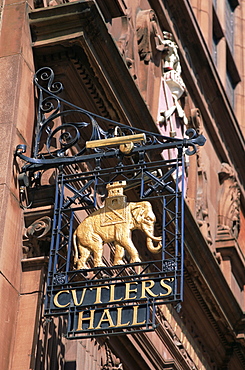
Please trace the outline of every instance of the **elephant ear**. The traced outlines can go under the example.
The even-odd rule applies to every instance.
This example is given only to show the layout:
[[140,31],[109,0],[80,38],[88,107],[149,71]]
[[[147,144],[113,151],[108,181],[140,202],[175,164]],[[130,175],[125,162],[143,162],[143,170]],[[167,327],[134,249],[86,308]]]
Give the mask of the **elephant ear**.
[[135,203],[131,209],[132,216],[138,224],[139,222],[140,224],[143,214],[145,213],[146,209],[148,209],[150,204],[148,203],[150,202],[143,202],[139,203]]

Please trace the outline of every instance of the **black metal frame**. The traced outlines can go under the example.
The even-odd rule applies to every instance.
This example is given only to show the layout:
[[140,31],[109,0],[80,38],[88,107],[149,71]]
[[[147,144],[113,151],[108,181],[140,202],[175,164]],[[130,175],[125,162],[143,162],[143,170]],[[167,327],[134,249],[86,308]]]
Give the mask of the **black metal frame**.
[[[129,126],[123,124],[97,115],[68,102],[61,97],[56,96],[64,90],[62,84],[58,82],[54,82],[54,74],[51,68],[45,67],[37,71],[34,78],[38,96],[38,112],[33,153],[32,157],[25,156],[26,146],[22,144],[17,146],[15,155],[28,163],[22,167],[22,172],[34,172],[43,170],[49,168],[56,168],[62,165],[66,165],[84,162],[93,159],[100,163],[104,159],[112,157],[121,163],[122,158],[122,154],[118,148],[105,147],[105,148],[86,149],[85,145],[80,145],[79,141],[84,133],[88,141],[110,138],[117,136],[123,136],[131,134],[144,133],[146,136],[146,142],[135,144],[130,156],[138,153],[141,158],[141,162],[145,160],[144,156],[146,152],[176,148],[180,151],[178,157],[185,147],[185,155],[191,155],[196,153],[196,145],[203,146],[206,140],[202,135],[198,135],[194,129],[190,129],[186,131],[187,138],[183,139],[168,137]],[[61,133],[57,139],[60,144],[60,148],[52,150],[51,145],[52,140],[60,131]],[[77,153],[74,155],[65,156],[67,150],[75,146],[78,148]],[[62,120],[62,124],[52,129],[54,120]],[[44,137],[46,142],[46,151],[43,149]],[[71,117],[74,118],[75,114],[77,121],[70,121]],[[103,125],[107,130],[102,128]]]
[[[57,95],[63,88],[60,83],[54,83],[54,74],[50,68],[42,68],[36,74],[34,80],[38,93],[38,107],[37,126],[32,158],[25,156],[26,147],[20,144],[16,149],[16,156],[25,161],[20,176],[22,183],[34,185],[42,171],[51,168],[58,168],[57,174],[54,213],[45,306],[45,315],[68,315],[68,338],[87,337],[123,333],[154,330],[156,326],[154,313],[157,304],[172,302],[181,302],[183,298],[184,226],[184,199],[183,195],[184,177],[184,154],[191,155],[196,152],[196,145],[204,145],[205,139],[202,135],[198,136],[193,129],[187,131],[188,139],[171,138],[131,127],[99,116],[73,105]],[[140,200],[150,200],[162,212],[162,255],[160,259],[130,265],[125,259],[125,266],[109,266],[95,269],[91,260],[91,267],[85,270],[75,270],[73,264],[73,255],[72,236],[80,211],[85,210],[89,212],[98,207],[98,199],[105,196],[106,184],[117,181],[126,181],[125,194],[134,188]],[[166,297],[138,299],[124,303],[122,307],[127,308],[137,305],[146,311],[147,320],[145,325],[93,330],[75,331],[73,326],[78,313],[92,308],[103,309],[103,303],[98,307],[94,305],[68,307],[64,309],[56,307],[52,304],[55,294],[60,291],[95,287],[102,284],[110,285],[118,282],[137,281],[141,282],[150,278],[154,280],[166,278],[172,279],[174,285],[171,294]],[[88,141],[133,135],[144,132],[147,141],[134,143],[132,151],[126,155],[120,151],[119,146],[87,149],[83,140]],[[149,152],[158,150],[159,153],[167,149],[175,149],[175,159],[149,161]],[[51,150],[51,142],[57,134],[61,134],[57,140],[59,147]],[[87,170],[82,172],[80,168],[73,165],[86,163]],[[53,127],[53,123],[58,120],[63,124]],[[46,146],[42,139],[46,136]],[[71,122],[71,117],[76,120]]]

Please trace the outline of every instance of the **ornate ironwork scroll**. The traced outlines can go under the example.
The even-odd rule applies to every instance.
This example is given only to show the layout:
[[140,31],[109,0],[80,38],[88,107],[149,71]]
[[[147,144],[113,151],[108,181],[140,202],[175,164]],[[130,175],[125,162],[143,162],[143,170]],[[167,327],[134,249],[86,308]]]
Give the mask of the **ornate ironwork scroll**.
[[[176,148],[182,150],[186,147],[185,154],[190,155],[196,153],[196,145],[204,145],[205,139],[202,135],[198,135],[193,129],[187,130],[186,134],[188,138],[181,139],[166,137],[161,135],[125,125],[97,115],[68,102],[58,95],[62,92],[63,88],[62,84],[58,82],[54,82],[54,74],[51,68],[45,67],[36,72],[34,80],[39,95],[38,104],[38,112],[34,146],[32,158],[25,156],[26,146],[22,145],[17,146],[16,151],[16,155],[28,163],[22,168],[22,172],[32,172],[45,169],[87,161],[91,159],[102,160],[110,157],[117,158],[120,163],[124,151],[119,149],[117,143],[127,135],[145,134],[145,140],[134,144],[130,152],[131,156],[134,154],[144,153],[152,149],[156,150]],[[111,139],[112,138],[118,138],[114,145],[109,141],[102,147],[87,148],[85,143],[97,140]],[[67,155],[69,148],[72,151]]]
[[[43,68],[36,73],[34,80],[39,94],[37,124],[33,154],[31,158],[25,155],[26,146],[20,145],[16,148],[16,155],[27,163],[22,168],[21,182],[22,186],[35,183],[44,169],[57,168],[56,188],[45,306],[45,315],[66,315],[68,319],[67,338],[75,338],[119,334],[154,330],[156,326],[155,310],[158,304],[170,302],[181,302],[183,298],[183,286],[184,202],[183,198],[184,174],[184,153],[190,155],[196,153],[196,145],[204,145],[205,139],[202,135],[198,136],[194,130],[187,130],[187,138],[181,139],[166,137],[106,119],[69,103],[59,96],[62,91],[62,84],[54,82],[54,72],[49,68]],[[135,236],[135,243],[138,253],[134,260],[120,248],[120,260],[114,255],[118,253],[117,239],[111,240],[104,238],[107,259],[102,255],[103,263],[97,264],[93,253],[87,255],[84,264],[76,265],[76,255],[72,239],[81,217],[103,206],[105,198],[105,212],[101,211],[100,223],[104,227],[113,227],[127,218],[124,207],[130,208],[125,199],[137,194],[137,202],[143,206],[149,203],[157,215],[155,243],[161,239],[162,249],[153,258],[145,246],[149,243],[142,233]],[[107,195],[108,184],[123,184],[123,206],[118,209]],[[172,159],[164,159],[161,153],[170,149],[177,155]],[[84,223],[84,232],[90,232]],[[150,154],[154,150],[154,157]]]

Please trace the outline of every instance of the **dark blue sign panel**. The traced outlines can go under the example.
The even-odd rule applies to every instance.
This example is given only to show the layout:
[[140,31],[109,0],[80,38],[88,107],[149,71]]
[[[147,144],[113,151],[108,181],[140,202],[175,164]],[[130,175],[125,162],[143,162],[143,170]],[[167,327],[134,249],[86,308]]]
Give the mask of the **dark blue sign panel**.
[[141,328],[145,326],[147,321],[147,305],[135,305],[133,306],[109,306],[105,308],[94,309],[83,311],[77,311],[73,313],[73,323],[71,319],[69,322],[70,323],[68,331],[75,336],[80,333],[82,334],[94,332],[98,333],[104,330],[110,330],[115,332],[119,329],[126,329],[130,327],[136,327]]
[[[148,331],[156,329],[154,313],[157,305],[172,302],[181,302],[183,295],[183,200],[181,184],[183,184],[183,168],[180,172],[178,167],[184,163],[178,159],[154,163],[136,164],[132,167],[128,166],[123,171],[130,189],[136,178],[139,189],[141,204],[149,202],[153,210],[160,209],[162,219],[161,234],[152,241],[150,249],[154,250],[154,243],[160,243],[161,250],[156,254],[157,259],[141,261],[141,255],[145,255],[149,236],[144,236],[145,242],[138,243],[136,248],[138,252],[137,262],[132,263],[122,247],[119,251],[121,255],[120,265],[112,265],[115,258],[117,245],[112,243],[106,247],[111,251],[107,262],[103,255],[103,266],[96,267],[93,261],[94,251],[89,251],[81,267],[75,263],[76,254],[74,248],[74,233],[78,226],[78,216],[95,209],[99,192],[106,187],[110,178],[114,181],[121,179],[118,169],[104,170],[68,175],[60,172],[57,181],[55,206],[45,306],[45,316],[66,315],[68,322],[67,337],[71,339],[104,335],[123,334],[141,331]],[[116,225],[128,219],[120,209],[113,209],[113,204],[107,203],[108,208],[112,213],[107,215]],[[175,170],[177,183],[168,182],[172,186],[165,187],[167,179]],[[157,172],[166,173],[155,185],[150,187],[150,181],[157,181],[155,175],[150,175]],[[148,259],[153,257],[153,251],[148,251]],[[124,190],[127,194],[127,185]]]
[[173,297],[175,290],[174,277],[167,277],[165,278],[153,278],[148,280],[128,281],[123,283],[119,282],[112,284],[105,285],[85,286],[81,289],[81,283],[79,288],[74,287],[70,289],[60,290],[57,292],[53,290],[52,299],[50,303],[50,308],[54,310],[65,309],[75,307],[82,309],[85,307],[97,306],[98,305],[102,306],[112,304],[130,304],[130,302],[138,302],[138,304],[146,301],[153,300],[159,304],[163,302],[166,297]]

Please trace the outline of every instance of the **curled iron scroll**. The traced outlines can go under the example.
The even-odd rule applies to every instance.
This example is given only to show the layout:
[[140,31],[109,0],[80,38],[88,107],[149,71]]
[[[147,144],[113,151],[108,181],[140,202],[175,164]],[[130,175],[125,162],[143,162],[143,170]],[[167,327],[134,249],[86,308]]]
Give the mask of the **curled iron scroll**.
[[[34,77],[34,82],[38,91],[39,97],[36,134],[34,142],[33,156],[31,158],[24,155],[26,147],[22,145],[17,146],[15,155],[24,160],[27,164],[22,167],[22,172],[30,171],[34,172],[41,169],[58,167],[62,164],[69,164],[86,161],[94,158],[98,159],[110,156],[119,158],[122,154],[117,146],[92,147],[91,149],[86,149],[85,140],[79,140],[83,137],[89,138],[88,141],[100,140],[129,135],[144,133],[146,139],[144,142],[134,143],[130,155],[138,153],[145,153],[151,150],[162,150],[174,148],[179,149],[179,154],[186,147],[185,155],[193,155],[196,151],[196,146],[204,145],[206,140],[203,135],[198,135],[194,129],[187,130],[186,134],[189,138],[175,138],[164,136],[159,133],[155,133],[130,126],[105,118],[90,112],[67,101],[58,95],[63,91],[63,85],[59,82],[54,82],[54,73],[52,69],[47,66],[38,70]],[[51,142],[55,135],[60,135],[57,140],[58,148],[51,150]],[[76,145],[76,154],[68,153],[65,155],[66,151]],[[81,119],[76,122],[70,117],[75,115]],[[54,120],[61,123],[52,129]],[[43,142],[46,142],[46,152],[43,146]],[[102,122],[102,126],[97,122]],[[108,127],[106,131],[104,127]]]

